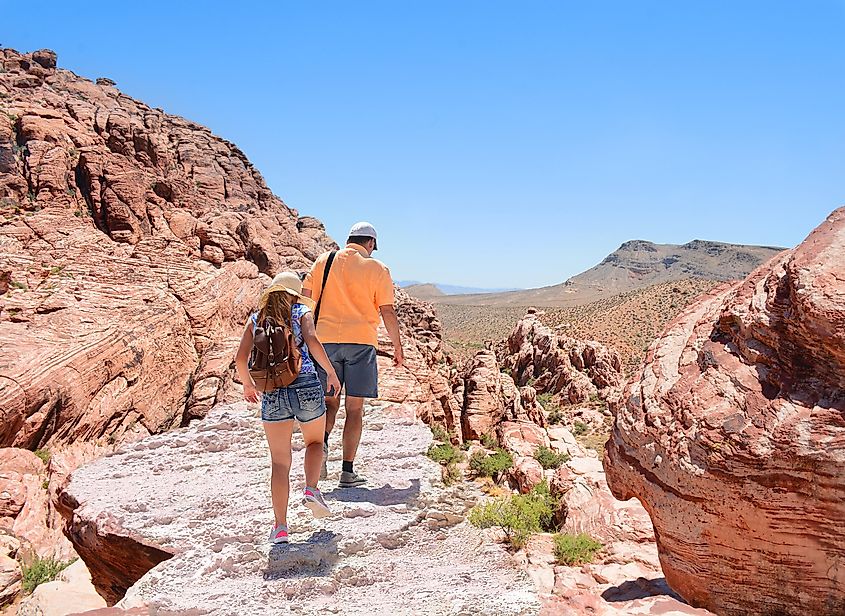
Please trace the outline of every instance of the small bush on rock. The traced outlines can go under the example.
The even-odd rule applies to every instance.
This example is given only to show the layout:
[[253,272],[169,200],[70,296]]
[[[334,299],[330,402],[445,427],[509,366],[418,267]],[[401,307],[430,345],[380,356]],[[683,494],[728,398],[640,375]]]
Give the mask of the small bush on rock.
[[506,541],[518,549],[525,546],[532,534],[546,530],[553,524],[553,507],[554,501],[549,492],[548,485],[544,482],[525,495],[513,495],[492,499],[476,506],[469,514],[469,522],[479,528],[498,528],[504,532]]
[[509,469],[513,466],[513,460],[510,454],[500,448],[494,454],[488,454],[483,451],[478,451],[474,452],[470,459],[469,464],[470,467],[478,476],[493,477]]
[[559,467],[563,464],[569,461],[570,457],[567,453],[557,453],[552,449],[544,445],[540,445],[534,455],[534,458],[539,462],[544,469],[555,469]]
[[450,486],[460,482],[464,478],[460,470],[455,463],[448,463],[442,470],[442,479],[446,487]]
[[448,434],[443,427],[437,424],[433,424],[431,428],[432,435],[435,440],[443,442],[449,442]]
[[573,424],[572,434],[575,436],[580,436],[584,435],[589,432],[589,428],[587,424],[581,421],[576,420]]
[[557,534],[554,538],[554,554],[556,559],[559,564],[571,565],[579,565],[589,563],[593,561],[597,552],[604,546],[587,534],[582,533],[577,535],[567,534]]
[[34,451],[34,454],[46,465],[48,465],[50,461],[51,455],[48,449],[44,448],[39,448]]
[[482,434],[480,440],[481,444],[485,447],[489,449],[494,449],[498,448],[498,442],[495,437],[489,434]]
[[564,421],[565,417],[560,407],[553,399],[553,395],[550,393],[537,394],[537,400],[547,413],[547,419],[550,425],[561,424]]
[[63,562],[50,557],[43,559],[37,556],[30,564],[22,566],[22,588],[25,593],[31,594],[38,585],[55,580],[59,573],[74,561]]
[[450,443],[441,443],[437,444],[432,444],[425,455],[434,461],[444,465],[453,464],[462,461],[464,457],[460,451]]

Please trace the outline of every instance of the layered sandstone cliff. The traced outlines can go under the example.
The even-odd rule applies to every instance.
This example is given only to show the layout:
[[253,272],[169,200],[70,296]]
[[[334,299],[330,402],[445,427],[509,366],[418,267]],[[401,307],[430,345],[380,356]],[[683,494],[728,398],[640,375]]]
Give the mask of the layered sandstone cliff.
[[258,276],[288,268],[302,270],[331,243],[318,221],[300,215],[277,198],[238,148],[195,123],[152,108],[121,93],[107,79],[94,83],[56,67],[56,54],[46,51],[25,54],[0,49],[0,395],[0,444],[32,449],[84,440],[119,441],[161,431],[203,414],[222,397],[231,381],[229,366],[239,331],[266,281]]
[[605,460],[608,480],[617,498],[639,497],[649,512],[655,527],[663,570],[670,585],[692,603],[723,615],[770,614],[845,614],[845,377],[845,207],[835,211],[797,248],[777,256],[740,283],[715,290],[676,319],[650,349],[640,377],[627,386],[623,400],[615,410],[616,422]]

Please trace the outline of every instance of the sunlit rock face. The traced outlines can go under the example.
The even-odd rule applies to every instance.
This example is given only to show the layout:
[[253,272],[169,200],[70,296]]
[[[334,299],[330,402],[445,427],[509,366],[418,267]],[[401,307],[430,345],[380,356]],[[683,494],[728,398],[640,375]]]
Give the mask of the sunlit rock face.
[[743,282],[716,289],[676,319],[650,349],[640,377],[629,385],[615,411],[615,427],[604,458],[608,481],[617,498],[639,497],[652,517],[663,569],[670,585],[694,605],[722,614],[845,614],[845,380],[845,207],[834,211],[802,244],[762,265]]

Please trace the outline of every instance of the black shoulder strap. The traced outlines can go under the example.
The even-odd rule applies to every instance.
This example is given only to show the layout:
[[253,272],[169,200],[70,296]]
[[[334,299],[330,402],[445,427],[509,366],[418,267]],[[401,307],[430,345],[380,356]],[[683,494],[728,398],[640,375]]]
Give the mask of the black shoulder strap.
[[332,251],[329,255],[325,267],[322,282],[320,294],[315,310],[314,317],[315,326],[317,324],[324,295],[326,283],[328,278],[331,267],[337,251]]

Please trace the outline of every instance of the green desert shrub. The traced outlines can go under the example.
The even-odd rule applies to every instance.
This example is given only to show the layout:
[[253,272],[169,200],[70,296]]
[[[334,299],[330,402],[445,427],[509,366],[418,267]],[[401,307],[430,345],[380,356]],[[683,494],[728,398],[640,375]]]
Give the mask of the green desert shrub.
[[589,430],[589,426],[585,423],[581,421],[577,420],[573,424],[572,434],[575,436],[581,436],[586,434]]
[[51,454],[47,448],[39,448],[34,451],[34,454],[39,458],[40,458],[45,465],[49,464],[51,458]]
[[513,460],[510,454],[501,449],[497,449],[494,454],[488,454],[483,451],[477,451],[470,457],[469,466],[478,476],[493,477],[509,469],[513,466]]
[[36,556],[28,565],[24,564],[22,567],[22,587],[25,593],[32,593],[38,585],[55,580],[59,573],[74,561],[63,562],[50,557],[42,559]]
[[552,449],[544,445],[540,445],[534,455],[535,459],[539,462],[544,469],[555,469],[559,467],[563,464],[569,461],[570,457],[567,453],[557,453]]
[[438,463],[446,465],[456,463],[464,459],[461,451],[450,443],[437,443],[430,446],[426,454],[429,458]]
[[554,540],[554,553],[556,560],[559,564],[572,565],[579,565],[592,562],[596,554],[603,546],[602,544],[591,537],[590,535],[583,533],[576,535],[560,533],[555,535]]
[[553,523],[554,501],[549,492],[547,484],[544,482],[525,495],[513,495],[492,499],[478,505],[471,510],[468,518],[470,523],[479,528],[499,528],[505,535],[506,541],[517,548],[523,547],[534,533],[549,529]]
[[432,435],[435,440],[443,442],[448,442],[449,440],[448,435],[445,429],[441,426],[437,424],[433,424],[431,428]]
[[460,482],[464,478],[460,470],[455,463],[448,463],[443,469],[442,476],[443,482],[447,487]]
[[547,413],[548,422],[553,425],[562,423],[565,418],[559,404],[553,400],[553,395],[550,393],[542,393],[537,395],[537,400]]
[[485,447],[489,449],[496,449],[498,446],[498,442],[494,436],[485,433],[481,435],[480,440],[481,444]]

